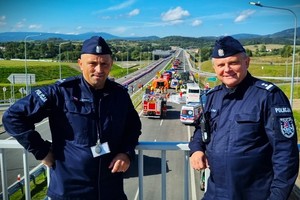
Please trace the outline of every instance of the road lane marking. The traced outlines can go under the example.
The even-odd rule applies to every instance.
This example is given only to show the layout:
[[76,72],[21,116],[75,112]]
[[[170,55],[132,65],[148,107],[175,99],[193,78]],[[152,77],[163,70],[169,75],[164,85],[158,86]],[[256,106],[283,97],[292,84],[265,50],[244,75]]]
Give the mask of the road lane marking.
[[162,126],[163,122],[163,118],[160,122],[160,126]]
[[139,194],[139,188],[137,188],[137,189],[134,200],[138,200]]

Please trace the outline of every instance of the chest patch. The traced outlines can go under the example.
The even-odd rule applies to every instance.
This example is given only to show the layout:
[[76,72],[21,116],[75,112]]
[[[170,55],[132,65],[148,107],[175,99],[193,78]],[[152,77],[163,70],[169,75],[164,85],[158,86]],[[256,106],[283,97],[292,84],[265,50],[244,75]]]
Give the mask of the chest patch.
[[280,124],[281,132],[286,138],[290,138],[294,135],[295,131],[294,124],[293,126],[293,121],[291,117],[286,117],[288,118],[280,118],[279,120]]

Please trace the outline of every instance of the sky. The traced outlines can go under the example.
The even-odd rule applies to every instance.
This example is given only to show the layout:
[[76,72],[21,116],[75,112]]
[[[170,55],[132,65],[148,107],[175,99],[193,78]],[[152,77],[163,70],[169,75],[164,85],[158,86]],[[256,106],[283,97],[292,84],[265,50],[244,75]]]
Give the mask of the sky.
[[263,5],[288,9],[284,10],[254,6],[249,4],[249,0],[145,0],[39,0],[0,0],[0,32],[29,32],[74,34],[78,34],[90,32],[105,32],[113,35],[122,37],[153,36],[163,37],[170,36],[200,37],[209,36],[219,36],[239,34],[244,33],[264,35],[271,34],[295,27],[295,13],[298,22],[296,27],[299,27],[300,17],[300,0],[264,0],[259,2]]

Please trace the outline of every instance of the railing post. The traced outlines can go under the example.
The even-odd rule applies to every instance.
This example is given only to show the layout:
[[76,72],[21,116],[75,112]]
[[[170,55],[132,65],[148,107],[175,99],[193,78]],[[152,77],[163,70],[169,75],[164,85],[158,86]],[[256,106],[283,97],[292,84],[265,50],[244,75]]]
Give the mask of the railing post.
[[185,200],[189,200],[189,151],[184,151],[185,156],[184,163],[184,195],[183,199]]
[[162,181],[161,180],[162,187],[162,200],[166,200],[166,150],[162,150],[161,153],[161,165]]
[[30,186],[29,168],[28,163],[28,153],[26,149],[23,149],[23,163],[24,173],[24,177],[25,193],[25,198],[26,200],[30,200],[31,199]]
[[0,149],[0,159],[1,173],[2,189],[3,198],[4,200],[8,200],[9,199],[8,194],[7,187],[8,189],[7,178],[7,174],[6,161],[5,163],[6,158],[5,153],[5,149]]
[[143,150],[138,150],[138,166],[139,182],[139,200],[143,200],[143,184],[144,168],[143,154]]

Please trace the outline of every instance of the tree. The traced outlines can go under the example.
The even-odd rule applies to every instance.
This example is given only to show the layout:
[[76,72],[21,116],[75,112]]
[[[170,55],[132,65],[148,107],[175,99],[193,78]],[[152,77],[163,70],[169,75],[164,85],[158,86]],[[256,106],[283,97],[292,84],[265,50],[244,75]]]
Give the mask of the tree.
[[250,57],[254,56],[253,55],[251,50],[250,49],[246,49],[246,54]]
[[289,45],[285,45],[281,50],[280,54],[281,54],[282,57],[287,58],[291,56],[293,51],[292,47]]

